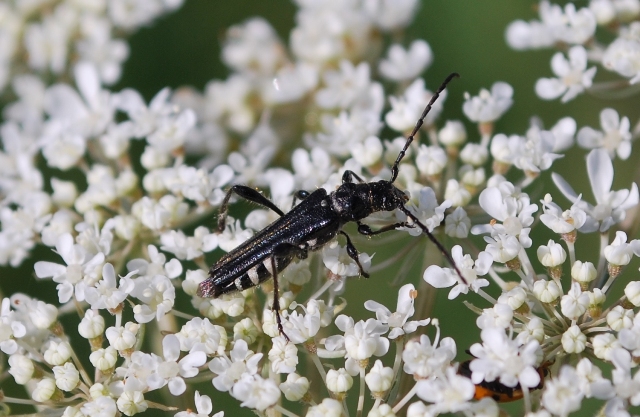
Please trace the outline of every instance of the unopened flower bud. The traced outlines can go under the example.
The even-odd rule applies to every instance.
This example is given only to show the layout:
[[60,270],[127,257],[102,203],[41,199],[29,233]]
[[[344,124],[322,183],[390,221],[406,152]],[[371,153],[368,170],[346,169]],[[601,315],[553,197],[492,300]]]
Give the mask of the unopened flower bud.
[[79,372],[74,365],[70,362],[66,362],[63,366],[56,366],[52,368],[54,374],[57,387],[63,391],[69,392],[76,388],[79,382]]
[[280,384],[280,389],[289,401],[298,401],[302,399],[308,391],[310,384],[307,378],[301,376],[295,373],[290,373],[287,377],[286,381]]
[[640,281],[631,281],[626,285],[624,292],[626,297],[628,301],[636,307],[640,307]]
[[368,417],[395,417],[396,415],[390,405],[386,404],[382,403],[384,404],[381,404],[377,407],[372,409],[367,416]]
[[551,303],[557,300],[563,292],[559,285],[554,281],[539,280],[534,283],[533,289],[533,293],[535,297],[539,300],[544,303]]
[[97,350],[91,353],[89,357],[90,361],[95,368],[103,372],[107,372],[111,370],[115,367],[116,362],[118,358],[118,354],[115,348],[110,345],[109,347],[102,349]]
[[568,330],[564,332],[561,339],[561,343],[566,353],[579,353],[583,351],[586,347],[586,335],[582,333],[580,329],[577,325],[572,325]]
[[615,331],[619,331],[623,329],[628,329],[632,327],[635,316],[634,312],[630,309],[626,309],[621,306],[616,306],[607,314],[606,319],[608,325]]
[[119,410],[124,414],[128,416],[131,416],[138,413],[143,412],[148,408],[148,405],[144,398],[143,393],[139,391],[124,391],[118,399],[116,403]]
[[445,125],[438,133],[438,139],[440,143],[446,147],[459,147],[465,142],[467,138],[467,134],[464,125],[461,121],[457,120],[448,120]]
[[585,290],[588,288],[590,282],[596,278],[597,274],[596,268],[594,266],[592,262],[586,262],[576,261],[573,265],[571,269],[571,275],[573,279],[580,284],[582,289]]
[[109,391],[107,387],[100,383],[95,383],[97,384],[92,385],[89,390],[91,398],[95,400],[96,399],[104,396],[108,396],[109,395]]
[[93,310],[88,310],[78,326],[79,334],[83,337],[87,339],[92,339],[97,337],[102,336],[105,328],[105,323],[104,319],[97,311]]
[[10,366],[9,372],[14,378],[17,384],[23,385],[30,381],[34,373],[34,367],[33,363],[27,356],[20,354],[14,354],[9,357],[8,361]]
[[49,342],[49,344],[43,355],[46,362],[50,365],[56,366],[61,365],[68,361],[71,356],[72,352],[72,348],[66,341],[53,341]]
[[327,372],[326,381],[327,388],[334,393],[339,394],[344,394],[352,387],[353,383],[353,379],[347,372],[344,368],[341,368],[337,370],[330,370]]
[[35,388],[32,393],[33,400],[40,402],[44,402],[49,400],[53,398],[56,391],[56,384],[54,379],[49,377],[45,377],[38,382]]
[[365,377],[365,382],[375,398],[382,398],[386,392],[386,391],[390,389],[394,381],[394,373],[392,368],[383,366],[381,360],[377,360],[370,371]]

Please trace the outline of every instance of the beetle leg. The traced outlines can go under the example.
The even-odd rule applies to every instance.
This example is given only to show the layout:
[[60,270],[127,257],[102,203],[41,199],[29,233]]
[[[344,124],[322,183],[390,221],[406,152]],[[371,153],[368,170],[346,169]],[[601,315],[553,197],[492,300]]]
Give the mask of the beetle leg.
[[342,183],[352,183],[354,178],[360,183],[364,182],[356,173],[350,170],[346,170],[343,174],[342,179]]
[[377,230],[372,230],[369,225],[361,223],[360,221],[357,221],[358,229],[359,233],[367,236],[371,236],[390,231],[397,229],[399,227],[414,227],[414,226],[405,222],[400,222],[385,226]]
[[295,252],[295,256],[301,259],[305,259],[308,255],[308,245],[305,244],[304,248],[287,243],[281,243],[274,248],[270,257],[271,267],[271,274],[274,282],[272,310],[275,312],[278,329],[280,334],[289,342],[291,341],[284,331],[280,314],[279,294],[278,277],[278,273],[276,263],[276,257],[284,257],[289,256]]
[[346,246],[347,250],[347,255],[355,261],[359,268],[360,274],[366,278],[369,278],[370,275],[366,272],[364,270],[359,260],[359,254],[357,250],[351,241],[350,237],[343,231],[338,232],[344,236],[345,236],[347,242]]
[[243,198],[268,208],[272,210],[281,216],[285,214],[278,207],[265,197],[258,191],[250,187],[242,185],[234,185],[228,191],[220,207],[220,210],[218,216],[218,233],[222,233],[225,229],[226,219],[228,211],[228,207],[231,196],[234,193]]

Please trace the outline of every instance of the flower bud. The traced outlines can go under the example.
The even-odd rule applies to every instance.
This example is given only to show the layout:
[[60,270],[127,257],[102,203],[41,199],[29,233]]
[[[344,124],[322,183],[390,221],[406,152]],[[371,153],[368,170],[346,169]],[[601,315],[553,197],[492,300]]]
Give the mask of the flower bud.
[[624,291],[625,295],[630,303],[636,307],[640,307],[640,281],[631,281],[626,286]]
[[9,372],[14,378],[17,384],[23,385],[30,381],[34,373],[34,367],[33,363],[27,356],[20,354],[14,354],[9,357],[8,361],[10,366]]
[[606,319],[608,325],[615,331],[619,331],[623,329],[628,329],[633,326],[633,322],[635,315],[632,309],[626,309],[621,306],[616,306],[607,314]]
[[382,398],[386,392],[390,389],[394,381],[394,373],[392,368],[383,366],[381,360],[377,360],[370,371],[365,377],[365,382],[375,398]]
[[353,384],[353,379],[347,372],[344,368],[341,368],[337,370],[332,369],[327,372],[326,381],[327,388],[334,393],[339,394],[343,394],[351,388]]
[[56,384],[54,379],[49,377],[45,377],[37,383],[35,388],[32,393],[33,400],[40,402],[44,402],[49,400],[53,397],[56,392]]
[[446,147],[459,147],[465,142],[467,138],[467,134],[464,125],[461,121],[457,120],[448,120],[445,125],[438,133],[438,139],[441,144]]
[[57,365],[61,365],[68,361],[72,354],[72,348],[66,341],[53,341],[49,342],[49,344],[43,355],[46,362],[50,365],[56,366]]
[[396,415],[390,405],[383,403],[384,404],[381,404],[377,407],[372,409],[367,416],[368,417],[395,417]]
[[110,346],[103,349],[99,349],[91,353],[89,357],[90,361],[94,367],[104,373],[108,372],[114,368],[118,357],[117,351],[114,347]]
[[561,342],[562,346],[566,353],[579,353],[583,351],[586,347],[586,335],[581,332],[580,328],[576,325],[572,325],[568,330],[564,332],[561,338]]
[[559,285],[554,281],[539,280],[534,283],[533,289],[533,293],[535,297],[539,300],[544,303],[551,303],[557,300],[557,299],[563,292]]
[[120,396],[116,403],[118,408],[124,415],[131,416],[138,413],[143,412],[148,408],[148,405],[144,398],[143,393],[139,391],[124,391]]
[[79,382],[79,372],[71,362],[67,362],[61,366],[56,366],[52,369],[54,374],[57,387],[63,391],[71,391],[76,388]]
[[580,284],[582,289],[585,290],[588,288],[589,283],[595,279],[597,275],[596,267],[590,262],[586,262],[576,261],[571,269],[571,275],[573,279]]
[[308,391],[310,384],[307,378],[301,376],[295,373],[290,373],[287,377],[286,381],[280,384],[280,389],[289,401],[297,401],[301,400]]
[[92,339],[97,337],[102,336],[105,328],[105,323],[104,319],[97,311],[93,310],[88,310],[78,326],[79,334],[83,337],[87,339]]
[[101,383],[97,383],[93,385],[92,385],[89,390],[91,398],[95,400],[96,399],[105,396],[110,396],[109,389],[102,384]]

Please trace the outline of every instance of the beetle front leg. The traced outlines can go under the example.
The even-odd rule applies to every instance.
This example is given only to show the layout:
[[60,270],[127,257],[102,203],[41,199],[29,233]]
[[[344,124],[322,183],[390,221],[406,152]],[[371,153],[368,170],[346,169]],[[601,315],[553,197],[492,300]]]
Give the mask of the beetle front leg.
[[242,185],[235,185],[230,188],[222,202],[218,216],[218,233],[222,233],[224,231],[226,224],[226,219],[228,212],[228,207],[231,196],[234,193],[243,198],[268,208],[272,210],[281,216],[285,214],[278,207],[265,197],[258,191],[250,187]]
[[357,221],[358,229],[359,233],[367,236],[371,236],[390,231],[397,229],[399,227],[415,227],[407,222],[400,222],[385,226],[375,231],[371,229],[369,225],[361,223],[360,221]]
[[350,170],[346,170],[343,174],[342,179],[342,183],[352,183],[354,177],[360,183],[364,182],[356,173]]
[[338,232],[344,236],[345,236],[347,242],[346,246],[347,250],[347,255],[355,261],[359,268],[360,274],[366,278],[369,278],[370,275],[366,272],[364,270],[360,262],[359,258],[359,254],[357,250],[351,241],[350,237],[343,231]]

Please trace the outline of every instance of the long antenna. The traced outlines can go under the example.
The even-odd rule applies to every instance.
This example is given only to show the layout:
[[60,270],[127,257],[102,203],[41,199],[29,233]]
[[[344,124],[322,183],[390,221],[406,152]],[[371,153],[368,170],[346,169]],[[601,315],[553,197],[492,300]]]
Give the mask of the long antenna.
[[391,169],[392,173],[390,181],[392,184],[396,179],[399,172],[399,164],[404,157],[408,148],[414,139],[415,136],[423,124],[424,120],[431,109],[433,105],[440,95],[445,89],[448,84],[453,78],[460,77],[458,73],[451,73],[444,81],[436,91],[431,98],[408,138],[402,150],[398,155],[396,160]]

